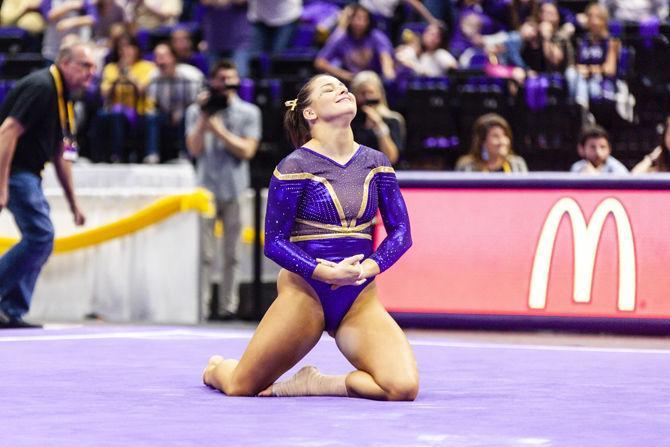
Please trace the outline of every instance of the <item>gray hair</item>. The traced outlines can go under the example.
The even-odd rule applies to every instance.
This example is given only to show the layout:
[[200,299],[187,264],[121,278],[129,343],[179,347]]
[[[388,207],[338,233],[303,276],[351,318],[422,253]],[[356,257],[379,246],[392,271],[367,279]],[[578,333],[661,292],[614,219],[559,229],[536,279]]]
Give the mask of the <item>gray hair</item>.
[[69,60],[73,58],[76,49],[81,48],[91,48],[91,44],[81,41],[77,36],[71,35],[65,38],[60,46],[58,54],[56,58],[56,63]]

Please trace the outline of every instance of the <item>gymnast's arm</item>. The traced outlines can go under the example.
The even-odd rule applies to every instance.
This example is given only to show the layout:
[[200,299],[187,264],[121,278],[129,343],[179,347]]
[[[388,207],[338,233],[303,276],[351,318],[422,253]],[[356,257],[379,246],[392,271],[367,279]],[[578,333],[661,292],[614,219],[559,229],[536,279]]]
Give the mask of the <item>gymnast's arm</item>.
[[274,261],[282,267],[307,279],[311,278],[331,284],[345,285],[355,283],[360,271],[358,267],[353,267],[362,257],[356,256],[348,258],[333,266],[319,262],[290,240],[291,231],[295,220],[304,180],[280,180],[273,175],[269,185],[265,226],[265,245],[264,252],[266,256]]
[[378,274],[386,270],[391,266],[411,247],[412,243],[409,218],[406,206],[394,173],[380,173],[377,178],[378,184],[379,208],[385,228],[387,232],[387,236],[373,254],[363,262],[363,277],[367,278]]

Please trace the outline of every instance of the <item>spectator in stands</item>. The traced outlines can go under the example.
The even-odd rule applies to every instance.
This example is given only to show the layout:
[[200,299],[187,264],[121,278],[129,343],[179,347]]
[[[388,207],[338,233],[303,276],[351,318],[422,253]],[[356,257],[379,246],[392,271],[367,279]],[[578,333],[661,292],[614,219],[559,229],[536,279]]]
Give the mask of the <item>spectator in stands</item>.
[[540,4],[539,0],[512,0],[511,2],[507,2],[505,14],[506,15],[504,25],[507,30],[513,30],[520,31],[525,24],[536,24],[539,20],[539,14]]
[[437,19],[424,5],[421,0],[359,0],[360,5],[364,7],[371,13],[380,29],[384,31],[394,39],[396,36],[398,25],[394,23],[394,16],[397,16],[397,10],[401,5],[401,3],[407,4],[427,22],[444,28],[445,24],[442,21]]
[[198,68],[203,75],[208,72],[208,62],[206,57],[202,54],[193,50],[193,44],[191,35],[187,29],[181,26],[176,26],[170,34],[170,46],[176,57],[178,63],[188,64]]
[[414,38],[406,44],[399,47],[396,51],[396,59],[399,64],[408,69],[416,76],[436,77],[445,76],[449,70],[458,68],[458,63],[454,57],[444,48],[444,29],[437,25],[432,24],[427,26],[419,38]]
[[499,31],[493,34],[484,34],[485,24],[487,19],[485,14],[472,11],[460,16],[459,25],[452,40],[450,50],[452,54],[458,58],[459,66],[466,68],[483,68],[493,66],[510,67],[506,70],[499,70],[501,77],[515,78],[520,83],[525,77],[525,65],[520,53],[522,42],[520,34],[516,32]]
[[41,34],[44,30],[45,26],[44,20],[40,12],[42,0],[4,0],[0,8],[0,25],[3,27],[17,27],[23,29],[33,35]]
[[122,7],[114,0],[98,0],[96,6],[98,19],[93,28],[93,38],[97,43],[106,45],[109,38],[112,32],[112,28],[116,25],[125,23],[125,13]]
[[661,142],[652,152],[647,155],[632,169],[632,173],[636,174],[641,173],[670,172],[670,117],[668,117],[664,124],[661,136]]
[[[109,145],[108,154],[112,162],[119,162],[123,157],[123,151],[128,130],[135,132],[141,131],[145,110],[144,94],[156,67],[154,63],[142,59],[141,49],[137,40],[133,36],[125,35],[119,41],[119,62],[108,63],[103,70],[100,89],[106,108],[100,112],[101,124],[108,134],[108,138],[101,139]],[[138,154],[132,154],[130,160],[138,161]]]
[[312,28],[315,32],[314,40],[310,43],[315,44],[322,46],[333,31],[338,27],[343,11],[337,4],[321,0],[308,2],[303,9],[300,20],[302,25]]
[[131,21],[137,29],[154,30],[162,26],[167,26],[174,25],[182,12],[182,0],[130,0],[130,11]]
[[529,34],[522,52],[522,56],[529,69],[535,72],[545,73],[549,72],[564,73],[566,69],[574,64],[574,49],[570,40],[575,28],[570,24],[561,28],[559,11],[555,3],[549,2],[543,2],[539,10],[538,23],[529,23]]
[[121,42],[126,40],[130,34],[128,28],[125,24],[113,24],[110,28],[107,44],[108,51],[105,57],[105,65],[114,62],[118,62],[120,58],[120,50]]
[[617,20],[624,21],[639,22],[657,18],[664,22],[668,17],[669,8],[668,0],[638,0],[634,1],[628,0],[599,0],[602,5],[607,9],[611,17]]
[[378,149],[385,154],[392,164],[396,164],[404,150],[406,134],[405,120],[400,114],[389,109],[384,88],[381,80],[377,74],[371,71],[361,71],[354,77],[351,85],[352,91],[356,98],[359,111],[351,124],[354,134],[354,138],[357,142],[366,146]]
[[184,121],[186,108],[194,102],[203,82],[203,75],[197,68],[190,65],[177,62],[176,54],[168,44],[162,43],[154,48],[154,62],[158,68],[152,75],[146,93],[147,112],[146,117],[147,147],[144,162],[152,164],[185,156]]
[[[315,64],[316,69],[328,73],[350,83],[356,73],[366,70],[371,70],[381,75],[387,80],[393,80],[396,76],[393,59],[393,48],[389,39],[383,32],[375,29],[369,11],[360,5],[354,5],[351,9],[350,20],[345,33],[334,33],[328,40],[325,46],[316,57]],[[338,60],[341,65],[337,66]]]
[[279,54],[288,49],[303,8],[303,0],[248,0],[248,19],[252,26],[252,32],[250,52],[254,56],[262,53]]
[[604,128],[595,125],[584,128],[580,134],[578,146],[578,153],[582,159],[573,164],[570,171],[574,173],[605,174],[624,174],[628,173],[628,169],[618,160],[611,155],[611,147],[608,133]]
[[96,23],[97,15],[95,4],[92,0],[45,0],[42,4],[42,9],[45,13],[47,20],[47,27],[45,31],[42,52],[43,56],[49,61],[53,61],[58,53],[60,47],[64,37],[73,34],[78,36],[82,42],[86,42],[90,40],[92,35],[92,26]]
[[[187,109],[186,124],[186,144],[191,155],[197,159],[197,169],[200,184],[212,192],[216,200],[217,216],[223,220],[224,232],[222,280],[219,288],[218,313],[211,318],[226,319],[234,317],[239,305],[237,269],[238,265],[238,252],[241,230],[240,205],[241,198],[250,185],[248,160],[255,155],[261,136],[261,113],[258,107],[240,99],[236,92],[241,82],[236,67],[231,61],[223,60],[215,65],[210,73],[209,90],[199,96],[198,102]],[[203,231],[205,254],[205,270],[208,271],[215,252],[214,223],[213,219]]]
[[578,39],[576,51],[576,70],[567,70],[566,75],[571,97],[584,108],[588,108],[590,98],[602,96],[602,83],[604,78],[616,76],[620,45],[620,41],[610,36],[608,28],[608,12],[601,4],[593,3],[586,9],[588,32],[583,38]]
[[469,66],[469,56],[464,56],[468,59],[460,60],[460,59],[468,50],[473,49],[478,50],[476,53],[486,55],[483,49],[484,45],[482,30],[483,30],[483,22],[479,14],[473,13],[460,15],[457,28],[451,41],[450,51],[455,57],[459,58],[460,65]]
[[[204,40],[206,44],[210,63],[226,58],[233,59],[236,63],[240,76],[244,77],[248,76],[248,56],[250,36],[250,25],[247,18],[247,0],[199,0],[204,7],[203,15],[201,21]],[[227,25],[222,26],[223,22]]]
[[507,121],[500,115],[491,113],[479,117],[474,124],[471,145],[469,153],[458,158],[455,170],[465,172],[498,172],[511,173],[529,171],[523,158],[515,154],[511,146],[513,138],[511,129]]

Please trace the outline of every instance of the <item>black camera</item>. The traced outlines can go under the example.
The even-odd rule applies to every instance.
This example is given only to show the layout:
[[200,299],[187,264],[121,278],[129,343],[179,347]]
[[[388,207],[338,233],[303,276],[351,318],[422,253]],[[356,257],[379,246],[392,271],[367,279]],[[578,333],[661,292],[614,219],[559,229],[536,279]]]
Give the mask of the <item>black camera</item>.
[[213,115],[222,110],[226,109],[228,106],[228,97],[223,93],[216,89],[209,87],[208,89],[209,97],[205,103],[201,105],[201,111],[209,115]]

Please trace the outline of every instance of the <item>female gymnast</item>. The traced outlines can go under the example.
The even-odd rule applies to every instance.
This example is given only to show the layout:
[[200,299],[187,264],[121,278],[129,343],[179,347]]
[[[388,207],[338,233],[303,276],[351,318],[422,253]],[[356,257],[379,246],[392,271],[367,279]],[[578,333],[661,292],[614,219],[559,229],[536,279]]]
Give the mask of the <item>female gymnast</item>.
[[[316,75],[304,85],[294,100],[288,101],[284,123],[296,149],[279,163],[270,182],[266,218],[265,254],[283,267],[277,278],[278,296],[265,314],[240,360],[211,357],[203,374],[204,383],[230,396],[306,396],[323,395],[356,397],[381,400],[414,400],[418,392],[418,372],[413,352],[404,334],[379,301],[374,277],[389,268],[411,245],[410,227],[406,208],[391,164],[381,152],[355,143],[350,124],[356,113],[356,101],[343,83],[329,75]],[[323,375],[314,366],[306,366],[285,382],[273,383],[301,359],[316,345],[324,330],[335,338],[337,346],[356,370],[341,376]],[[388,235],[375,252],[372,246],[372,221],[379,209]]]

